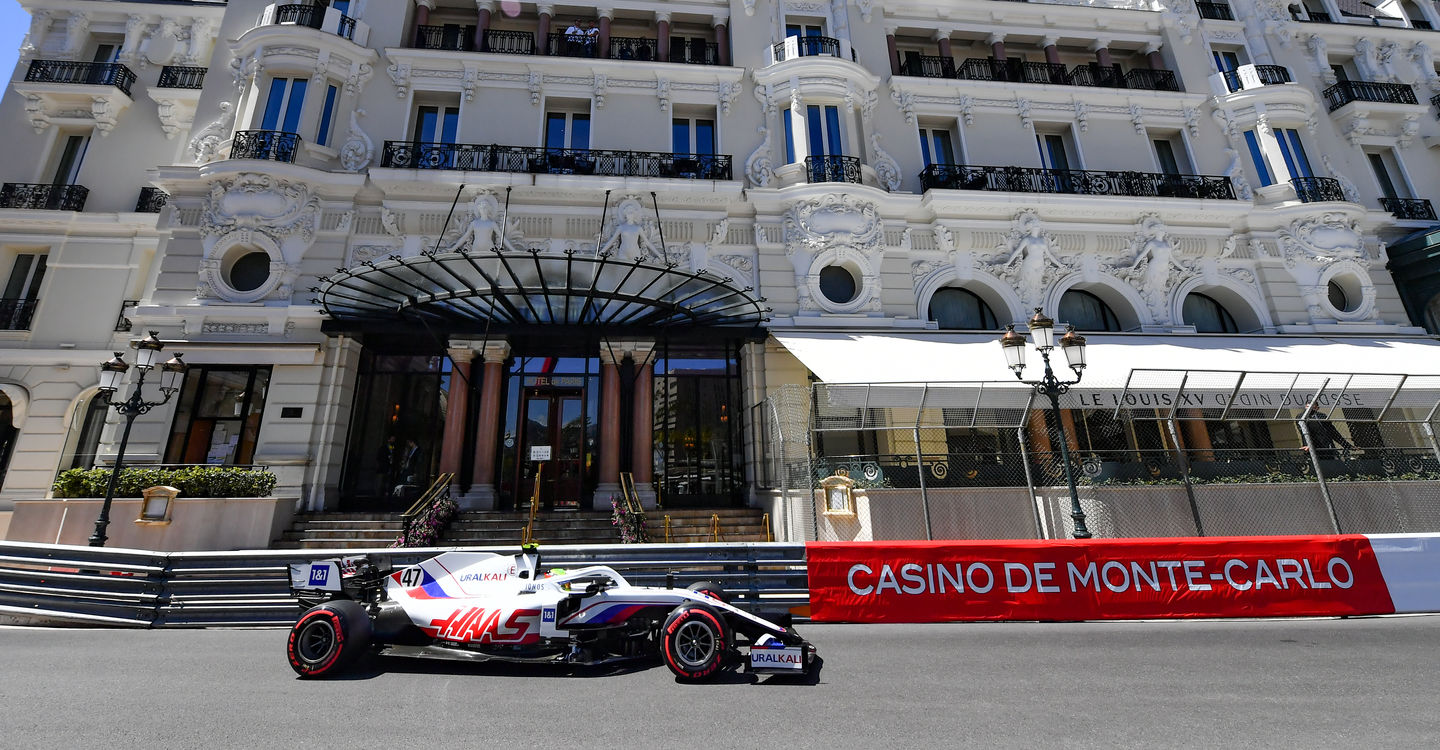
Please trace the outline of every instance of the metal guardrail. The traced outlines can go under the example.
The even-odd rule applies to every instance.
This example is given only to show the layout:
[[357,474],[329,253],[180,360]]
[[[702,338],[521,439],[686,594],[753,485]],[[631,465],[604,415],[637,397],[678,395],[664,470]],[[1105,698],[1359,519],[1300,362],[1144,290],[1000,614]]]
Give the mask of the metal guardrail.
[[[153,628],[286,626],[300,614],[289,589],[288,564],[341,556],[365,555],[391,565],[410,565],[450,549],[515,554],[518,547],[275,550],[224,552],[163,552],[8,542],[0,542],[0,620],[36,624],[100,625]],[[716,581],[732,595],[737,606],[781,609],[809,604],[804,544],[774,543],[708,544],[577,545],[541,547],[541,563],[544,568],[571,568],[597,564],[609,565],[637,585],[686,585],[697,580]]]

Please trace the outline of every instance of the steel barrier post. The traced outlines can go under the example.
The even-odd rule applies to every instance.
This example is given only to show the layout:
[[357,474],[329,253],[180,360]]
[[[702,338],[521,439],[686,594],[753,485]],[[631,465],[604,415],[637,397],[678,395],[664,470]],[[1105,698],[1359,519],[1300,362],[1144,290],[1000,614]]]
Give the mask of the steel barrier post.
[[1190,474],[1190,465],[1184,448],[1181,443],[1177,424],[1173,412],[1165,421],[1165,422],[1177,455],[1187,496],[1196,530],[1197,536],[1205,536],[1201,517],[1191,481]]
[[[1039,539],[1050,539],[1042,509],[1042,502],[1036,490],[1030,465],[1030,459],[1026,444],[1028,438],[1024,421],[1017,429],[1017,435],[1025,477],[1026,485],[1030,494],[1032,511],[1034,515]],[[1029,411],[1027,406],[1024,419],[1028,421]]]
[[1334,533],[1341,534],[1340,523],[1323,472],[1317,452],[1305,418],[1311,413],[1313,407],[1303,410],[1301,419],[1296,421],[1310,456],[1312,464],[1317,476],[1317,481],[1324,501],[1332,521]]
[[927,540],[932,540],[933,536],[930,511],[928,501],[928,492],[925,477],[925,466],[923,460],[923,451],[921,447],[918,419],[913,431],[916,449],[917,467],[917,475],[921,494],[922,508],[925,530]]

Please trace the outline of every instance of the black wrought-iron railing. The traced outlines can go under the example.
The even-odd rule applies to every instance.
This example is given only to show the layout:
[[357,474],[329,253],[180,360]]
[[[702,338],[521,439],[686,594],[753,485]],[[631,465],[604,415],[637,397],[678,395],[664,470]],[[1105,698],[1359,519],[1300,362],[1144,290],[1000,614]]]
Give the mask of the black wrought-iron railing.
[[1025,83],[1172,91],[1180,91],[1178,80],[1173,71],[1138,68],[1123,74],[1118,67],[1103,68],[1097,65],[1081,65],[1067,69],[1063,64],[1043,62],[1023,62],[985,58],[968,58],[956,64],[952,58],[944,56],[911,57],[901,68],[904,75]]
[[273,24],[293,24],[318,29],[322,27],[326,8],[323,6],[303,4],[290,4],[277,6]]
[[732,159],[730,155],[695,154],[587,149],[559,149],[519,146],[460,144],[402,141],[386,141],[381,161],[381,167],[411,169],[435,169],[542,174],[568,174],[726,180],[732,179]]
[[943,78],[957,78],[955,62],[952,56],[938,56],[920,55],[908,57],[901,65],[901,74],[916,77]]
[[136,74],[123,64],[117,63],[82,62],[58,60],[32,60],[28,69],[25,80],[31,82],[97,85],[113,85],[129,96],[132,85],[136,79]]
[[238,131],[233,138],[230,159],[254,159],[271,160],[279,162],[293,163],[300,144],[300,137],[294,133],[264,130]]
[[1397,220],[1436,221],[1437,217],[1432,205],[1428,199],[1399,198],[1381,197],[1380,202],[1383,208],[1394,215]]
[[862,172],[860,160],[856,157],[840,155],[821,155],[806,157],[805,161],[808,183],[843,182],[858,184],[862,183]]
[[1204,0],[1197,0],[1195,4],[1200,16],[1206,19],[1231,21],[1235,19],[1228,3],[1220,2],[1208,2]]
[[207,68],[196,66],[175,66],[167,65],[162,68],[157,84],[158,88],[202,89]]
[[1413,89],[1409,84],[1345,80],[1340,81],[1324,90],[1323,95],[1326,100],[1329,111],[1333,111],[1353,101],[1402,104],[1419,104]]
[[1411,19],[1411,26],[1416,29],[1429,30],[1434,30],[1432,25],[1428,20],[1415,19]]
[[1068,194],[1215,199],[1235,199],[1235,192],[1228,176],[1184,175],[1128,171],[1062,170],[1038,168],[934,164],[925,168],[920,176],[924,189],[946,189]]
[[658,40],[654,39],[637,37],[610,37],[608,56],[613,59],[649,61],[654,61],[658,59]]
[[1440,94],[1436,94],[1429,99],[1431,105],[1437,108],[1437,118],[1440,118]]
[[421,25],[416,28],[415,48],[457,51],[474,51],[474,26],[444,25]]
[[[608,49],[600,49],[595,35],[570,35],[563,32],[549,34],[546,46],[546,54],[553,56],[600,58],[651,61],[661,60],[657,39],[629,37],[612,37],[609,41]],[[666,62],[713,65],[719,64],[719,45],[699,38],[688,39],[674,38],[671,43]]]
[[672,39],[669,55],[669,61],[673,63],[679,63],[705,65],[719,65],[719,48],[718,43],[710,42],[698,37],[693,37],[682,42],[677,39]]
[[157,187],[147,186],[141,188],[135,211],[139,213],[159,213],[168,202],[169,194]]
[[531,55],[535,54],[535,41],[533,32],[500,30],[485,30],[480,51],[493,53]]
[[[796,44],[796,55],[800,57],[813,56],[823,56],[842,57],[840,40],[835,38],[820,36],[802,36],[798,37],[790,37],[773,45],[773,53],[776,61],[782,61],[787,60],[786,45],[792,38]],[[856,59],[855,53],[852,48],[851,53],[852,61]]]
[[1315,177],[1301,177],[1290,180],[1300,201],[1305,202],[1344,201],[1345,197],[1340,183],[1335,178]]
[[350,16],[342,15],[337,26],[337,34],[342,37],[353,41],[356,24],[356,19]]
[[1123,74],[1118,66],[1103,67],[1097,64],[1075,65],[1070,74],[1071,85],[1110,88],[1125,88],[1125,80]]
[[131,331],[133,327],[133,323],[126,314],[128,310],[138,307],[139,300],[124,300],[118,314],[114,332],[127,332]]
[[29,330],[38,299],[6,298],[0,298],[0,330],[7,330],[18,331]]
[[80,185],[13,183],[4,183],[0,188],[0,208],[40,209],[47,210],[82,211],[88,196],[88,188]]
[[1302,18],[1296,13],[1297,20],[1321,23],[1336,23],[1328,13],[1313,11],[1307,11],[1308,18]]
[[1124,83],[1126,88],[1134,90],[1175,91],[1181,90],[1174,72],[1169,70],[1157,69],[1136,68],[1124,73]]
[[[1261,85],[1273,85],[1291,83],[1292,79],[1287,68],[1277,65],[1253,65]],[[1222,73],[1229,92],[1236,92],[1244,89],[1239,70],[1233,70]]]

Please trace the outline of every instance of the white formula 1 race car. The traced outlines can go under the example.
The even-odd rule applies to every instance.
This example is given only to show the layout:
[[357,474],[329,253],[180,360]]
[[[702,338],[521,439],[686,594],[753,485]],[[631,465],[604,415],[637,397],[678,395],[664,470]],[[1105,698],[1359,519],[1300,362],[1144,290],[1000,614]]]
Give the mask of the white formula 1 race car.
[[364,556],[290,565],[291,585],[304,610],[288,635],[287,656],[292,669],[304,678],[337,675],[366,651],[405,656],[590,665],[660,656],[680,681],[705,681],[740,665],[753,673],[808,674],[819,662],[814,647],[792,630],[731,605],[719,585],[701,582],[684,589],[634,586],[606,565],[540,573],[538,552],[531,547],[512,557],[485,552],[450,551],[403,569],[381,570]]

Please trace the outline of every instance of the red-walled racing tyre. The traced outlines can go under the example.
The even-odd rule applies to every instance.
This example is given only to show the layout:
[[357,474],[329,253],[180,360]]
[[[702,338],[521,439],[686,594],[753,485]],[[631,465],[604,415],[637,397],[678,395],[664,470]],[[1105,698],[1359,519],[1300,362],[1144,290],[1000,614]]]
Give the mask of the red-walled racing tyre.
[[709,581],[701,581],[690,584],[687,588],[688,590],[707,595],[720,601],[727,604],[731,603],[731,597],[726,593],[721,585],[717,583]]
[[330,676],[344,670],[369,646],[372,633],[372,623],[364,607],[351,600],[336,600],[315,607],[302,614],[292,629],[288,640],[287,655],[291,668],[302,677],[321,677]]
[[662,653],[667,666],[680,681],[695,682],[713,679],[725,668],[732,643],[732,635],[723,617],[714,609],[700,604],[685,604],[677,608],[668,616],[662,629]]

